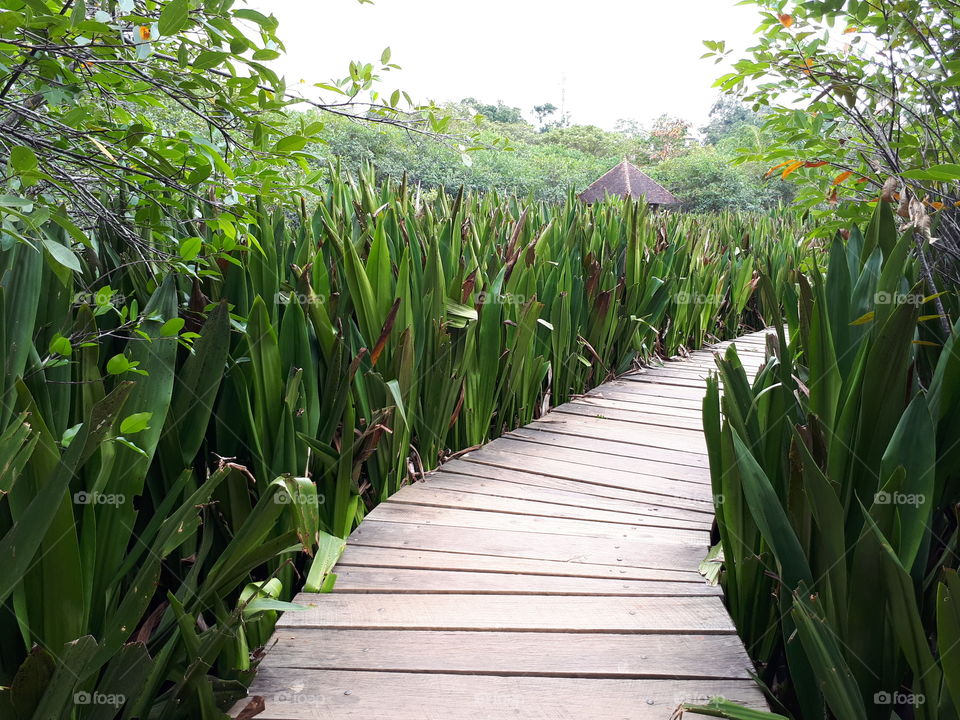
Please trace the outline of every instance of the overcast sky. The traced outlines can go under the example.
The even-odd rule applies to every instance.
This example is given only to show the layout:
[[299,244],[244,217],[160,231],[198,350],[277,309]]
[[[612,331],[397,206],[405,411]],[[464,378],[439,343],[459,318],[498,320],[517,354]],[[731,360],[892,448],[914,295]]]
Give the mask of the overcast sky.
[[362,5],[355,0],[250,0],[250,5],[277,16],[288,54],[272,65],[286,75],[292,90],[301,79],[309,84],[345,75],[349,60],[377,61],[384,47],[391,46],[394,61],[404,69],[385,76],[384,88],[388,95],[396,86],[408,91],[415,100],[455,101],[469,95],[487,103],[500,100],[529,112],[533,105],[548,102],[560,106],[562,100],[574,123],[593,124],[610,129],[619,118],[633,118],[644,123],[665,112],[702,124],[719,93],[710,86],[724,68],[699,58],[705,51],[702,40],[723,40],[740,51],[750,46],[759,17],[756,7],[737,7],[734,0],[491,0],[473,3],[444,0],[384,0]]

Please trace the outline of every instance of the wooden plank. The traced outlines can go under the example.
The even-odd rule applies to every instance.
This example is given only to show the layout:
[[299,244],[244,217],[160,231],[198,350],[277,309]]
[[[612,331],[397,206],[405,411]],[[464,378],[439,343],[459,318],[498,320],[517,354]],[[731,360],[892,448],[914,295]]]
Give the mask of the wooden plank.
[[734,634],[735,630],[720,597],[662,597],[463,595],[434,594],[417,596],[382,594],[299,593],[294,599],[295,603],[306,606],[305,610],[284,613],[277,622],[277,628],[323,628],[524,631],[708,634]]
[[322,630],[307,628],[286,630],[278,635],[278,644],[270,649],[266,661],[271,668],[320,669],[346,671],[395,671],[510,676],[623,678],[627,679],[672,678],[749,679],[749,664],[736,637],[728,635],[593,634],[491,632]]
[[[697,351],[691,352],[687,357],[674,357],[663,360],[662,366],[680,366],[684,364],[695,363],[704,363],[711,367],[715,368],[715,358],[724,356],[727,349],[716,349]],[[752,364],[758,367],[766,361],[766,356],[765,351],[752,352],[745,348],[743,356],[741,354],[741,361],[746,364]]]
[[667,517],[661,512],[644,512],[634,513],[620,509],[597,509],[566,503],[545,502],[542,498],[506,497],[488,492],[472,493],[470,480],[481,482],[479,478],[461,478],[461,482],[457,483],[454,476],[448,475],[446,481],[434,482],[430,479],[426,482],[406,486],[389,498],[391,503],[408,504],[414,507],[427,506],[442,508],[456,508],[516,514],[522,517],[535,516],[658,527],[668,527],[690,529],[709,529],[711,522],[700,514],[690,514],[690,519]]
[[504,573],[342,566],[338,565],[335,571],[337,576],[334,588],[335,593],[456,594],[578,595],[599,596],[722,596],[721,589],[706,583],[626,580],[617,578],[588,578],[564,576],[512,574]]
[[[427,475],[425,481],[408,487],[420,487],[491,496],[497,498],[514,498],[539,503],[549,503],[560,508],[558,517],[568,516],[583,519],[599,519],[599,517],[580,514],[577,510],[590,511],[597,510],[618,513],[628,517],[635,514],[656,518],[681,520],[695,524],[700,528],[704,522],[712,525],[711,517],[702,512],[659,506],[626,499],[612,499],[607,494],[592,495],[581,492],[461,474],[452,471],[437,472]],[[474,500],[465,500],[465,506]],[[397,500],[398,494],[392,497]]]
[[523,533],[536,533],[599,538],[624,539],[669,543],[685,544],[703,547],[710,541],[705,529],[696,530],[637,525],[546,517],[467,509],[410,505],[388,500],[380,504],[366,516],[371,521],[440,526],[455,528],[470,528]]
[[694,380],[672,379],[654,376],[648,373],[632,373],[620,376],[619,380],[642,383],[657,387],[661,396],[672,397],[674,392],[679,393],[675,396],[701,401],[706,392],[706,380]]
[[655,418],[659,421],[668,422],[674,420],[682,420],[687,423],[700,425],[701,409],[679,408],[647,403],[637,399],[629,401],[617,400],[601,395],[581,395],[571,400],[571,402],[557,408],[572,404],[581,406],[623,410],[648,418]]
[[698,350],[689,351],[691,355],[702,354],[723,354],[732,344],[739,349],[756,353],[762,356],[766,350],[766,343],[762,340],[758,342],[752,338],[746,337],[733,341],[728,341],[712,346],[706,346]]
[[368,547],[349,543],[337,564],[337,573],[341,568],[356,566],[370,567],[482,572],[489,573],[522,574],[529,576],[541,575],[563,577],[682,582],[703,585],[703,579],[698,573],[689,569],[675,570],[615,566],[566,561],[533,559],[439,551],[415,550],[373,546]]
[[591,424],[595,421],[600,421],[599,426],[604,427],[605,421],[614,422],[633,423],[619,427],[633,435],[634,442],[641,441],[641,444],[663,446],[642,439],[648,437],[665,436],[672,439],[691,440],[701,440],[703,436],[702,413],[691,414],[687,416],[673,416],[660,413],[646,413],[635,408],[625,407],[605,407],[575,400],[557,407],[541,417],[538,422],[564,421]]
[[[674,381],[678,384],[706,389],[706,382],[711,373],[717,375],[716,369],[704,368],[691,364],[686,364],[681,368],[646,367],[625,377],[632,377],[641,376],[658,380],[669,381]],[[718,378],[722,386],[722,378]]]
[[699,412],[702,408],[702,402],[690,400],[662,398],[639,392],[635,389],[643,387],[639,384],[625,382],[619,385],[613,385],[611,382],[587,393],[585,397],[610,399],[625,402],[641,403],[646,405],[656,404],[665,409],[679,409]]
[[[731,345],[756,345],[764,348],[766,343],[767,335],[760,333],[748,333],[740,336],[736,338],[722,341],[710,347],[728,347]],[[768,335],[773,338],[777,338],[773,332]]]
[[549,412],[537,421],[523,427],[577,435],[622,443],[704,454],[706,446],[702,430],[663,427],[650,425],[639,427],[610,418],[593,416],[574,416],[567,414]]
[[[535,487],[567,491],[585,496],[584,503],[592,505],[596,497],[622,502],[634,503],[657,510],[666,516],[677,517],[687,517],[686,511],[713,516],[713,507],[700,501],[687,502],[664,506],[662,496],[605,484],[597,484],[579,479],[571,479],[530,472],[516,468],[503,467],[483,462],[475,462],[471,457],[466,457],[448,462],[438,468],[437,473],[449,472]],[[529,469],[529,461],[521,459]],[[709,485],[709,476],[703,484]]]
[[[692,375],[695,373],[704,378],[704,383],[706,377],[709,373],[718,374],[718,369],[714,359],[701,361],[694,359],[675,362],[671,362],[658,368],[665,372],[675,373],[685,375]],[[749,377],[754,376],[760,367],[760,363],[742,362],[743,366]]]
[[[749,342],[733,344],[738,354],[755,362],[763,362],[766,358],[766,345]],[[724,355],[731,345],[727,344],[722,347],[713,347],[699,351],[691,352],[690,356],[695,358],[705,356]]]
[[[591,402],[571,401],[555,408],[551,413],[566,414],[634,423],[640,425],[649,425],[673,428],[694,430],[702,432],[702,420],[698,417],[682,417],[650,413],[645,413],[635,409],[605,406],[596,401]],[[616,401],[606,401],[612,404]]]
[[616,382],[628,384],[632,383],[641,387],[636,391],[656,397],[686,400],[695,403],[701,403],[705,393],[705,386],[686,387],[655,382],[640,375],[628,374],[619,377]]
[[[756,709],[767,709],[763,697],[752,680],[639,680],[628,682],[617,679],[469,676],[450,674],[354,672],[307,670],[296,672],[264,665],[250,691],[266,699],[267,711],[257,716],[257,720],[371,720],[388,716],[393,720],[516,720],[523,718],[548,720],[667,720],[679,704],[689,701],[702,703],[714,696],[720,696]],[[230,713],[235,717],[247,703],[241,701]]]
[[622,399],[660,405],[664,407],[672,407],[696,410],[702,410],[703,392],[699,396],[689,397],[683,397],[675,395],[666,395],[662,392],[657,391],[657,386],[647,383],[638,383],[627,380],[614,380],[586,393],[590,396],[610,397],[614,399]]
[[[631,426],[619,428],[617,440],[608,439],[596,434],[587,435],[583,432],[597,433],[593,428],[597,426],[589,421],[584,422],[568,415],[557,419],[555,425],[544,423],[531,423],[503,435],[505,445],[507,441],[519,442],[524,441],[560,447],[576,448],[600,455],[612,455],[700,468],[708,467],[706,453],[677,447],[667,447],[658,439],[651,439],[649,445],[638,442],[631,442],[627,439],[633,434],[641,441],[646,434],[646,427],[641,430]],[[613,434],[618,428],[611,426],[610,430]],[[683,442],[673,442],[678,447]]]
[[[503,436],[503,443],[487,446],[494,450],[533,455],[565,460],[595,467],[606,467],[644,474],[652,478],[667,477],[674,479],[706,483],[709,477],[707,456],[703,454],[632,444],[575,434],[559,433],[524,427]],[[529,447],[522,447],[519,443],[538,445],[549,449],[535,451]],[[519,444],[507,446],[507,440]]]
[[[748,358],[754,361],[761,362],[766,359],[766,346],[762,344],[750,342],[739,342],[732,344],[738,355],[743,358]],[[724,355],[730,346],[727,346],[718,352]]]
[[399,548],[409,550],[427,550],[556,561],[573,564],[608,565],[623,568],[656,568],[670,570],[691,570],[697,567],[705,556],[707,549],[706,543],[701,547],[683,544],[559,535],[469,528],[453,528],[444,526],[383,522],[367,519],[350,535],[350,542],[355,545]]
[[[642,376],[652,379],[672,379],[690,381],[691,386],[696,386],[706,388],[706,380],[711,374],[716,376],[722,388],[722,379],[718,374],[718,369],[715,363],[699,363],[695,361],[685,361],[681,363],[674,363],[664,366],[647,367],[629,376]],[[755,374],[759,368],[759,364],[744,363],[744,368],[748,375]],[[691,385],[696,382],[699,385]]]
[[699,373],[706,374],[711,371],[716,373],[717,369],[716,360],[716,356],[712,354],[704,354],[702,355],[692,355],[686,358],[671,358],[663,361],[662,363],[648,366],[649,369],[653,369],[668,370],[672,372]]
[[470,462],[480,462],[510,469],[532,471],[537,473],[570,479],[595,485],[624,488],[638,493],[643,501],[664,506],[712,512],[712,493],[708,477],[693,481],[667,479],[639,473],[644,465],[631,458],[597,454],[593,465],[573,463],[575,458],[579,458],[588,451],[569,449],[563,452],[550,446],[536,444],[531,442],[529,454],[509,453],[486,448],[464,455],[463,459]]
[[702,377],[684,375],[666,372],[657,372],[646,369],[633,372],[621,376],[622,379],[635,380],[647,382],[653,382],[660,385],[677,387],[682,388],[692,388],[702,392],[706,392],[706,374]]
[[516,452],[485,448],[463,455],[462,459],[468,462],[480,463],[505,469],[547,475],[579,482],[585,485],[596,485],[629,490],[637,494],[637,500],[657,505],[708,512],[713,512],[709,476],[701,474],[704,469],[676,467],[675,475],[686,475],[689,479],[668,479],[653,474],[656,470],[652,463],[621,456],[596,454],[596,460],[592,465],[583,457],[591,451],[580,448],[566,448],[538,443],[521,438],[517,441],[529,447],[517,447]]

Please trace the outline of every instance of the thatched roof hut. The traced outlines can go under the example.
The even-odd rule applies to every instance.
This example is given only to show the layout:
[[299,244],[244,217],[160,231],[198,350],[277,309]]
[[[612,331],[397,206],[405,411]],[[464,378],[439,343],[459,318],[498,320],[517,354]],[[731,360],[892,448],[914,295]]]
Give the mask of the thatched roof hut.
[[622,162],[606,173],[597,180],[578,197],[585,202],[592,203],[602,199],[606,195],[619,195],[625,197],[638,198],[643,197],[650,206],[656,207],[660,205],[673,205],[681,203],[677,198],[625,158]]

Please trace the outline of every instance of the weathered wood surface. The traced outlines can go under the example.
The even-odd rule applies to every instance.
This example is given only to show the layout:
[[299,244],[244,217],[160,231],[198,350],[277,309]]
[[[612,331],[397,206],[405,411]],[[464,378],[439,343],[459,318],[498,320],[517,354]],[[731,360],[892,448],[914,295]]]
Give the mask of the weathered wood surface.
[[[376,508],[351,536],[335,571],[338,577],[333,594],[301,594],[295,599],[308,609],[283,615],[249,693],[265,698],[260,720],[395,718],[399,720],[495,720],[501,718],[668,720],[678,704],[719,695],[760,709],[767,706],[749,675],[749,662],[715,587],[708,586],[696,571],[707,550],[712,517],[709,470],[701,424],[701,403],[714,352],[725,350],[728,342],[625,375],[559,407],[543,417],[445,465]],[[752,375],[763,361],[763,332],[735,340],[744,367]],[[249,701],[243,700],[232,711],[236,716]]]

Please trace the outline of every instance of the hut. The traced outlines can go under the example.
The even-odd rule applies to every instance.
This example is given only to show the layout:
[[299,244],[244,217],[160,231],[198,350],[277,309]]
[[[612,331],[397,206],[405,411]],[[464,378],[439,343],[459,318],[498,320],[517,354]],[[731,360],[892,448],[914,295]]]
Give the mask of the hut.
[[606,195],[618,195],[624,197],[638,198],[643,197],[651,208],[656,209],[662,205],[676,205],[681,202],[676,197],[630,162],[624,158],[622,162],[603,175],[578,196],[583,202],[592,203],[602,199]]

